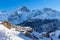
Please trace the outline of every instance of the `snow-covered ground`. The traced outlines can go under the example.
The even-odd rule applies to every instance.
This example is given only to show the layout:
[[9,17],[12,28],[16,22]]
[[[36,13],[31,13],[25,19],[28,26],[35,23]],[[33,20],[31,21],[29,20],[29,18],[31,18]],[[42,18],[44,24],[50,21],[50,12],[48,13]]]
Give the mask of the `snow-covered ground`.
[[0,40],[60,40],[60,30],[55,30],[57,31],[51,32],[49,35],[51,36],[49,38],[45,37],[42,36],[42,33],[37,33],[39,32],[34,31],[30,33],[32,36],[30,39],[28,36],[26,36],[20,32],[11,30],[7,28],[2,24],[0,24]]
[[[5,12],[0,12],[0,21],[4,21],[4,20],[7,20],[7,17],[9,22],[11,22],[12,24],[19,24],[19,23],[22,23],[25,22],[26,20],[31,21],[30,19],[60,19],[60,11],[58,12],[58,11],[51,10],[49,8],[46,8],[49,9],[50,11],[49,11],[45,9],[45,11],[44,10],[35,10],[30,12],[24,12],[24,11],[21,11],[19,10],[17,11],[18,13],[15,13],[13,12],[13,14],[9,14]],[[32,33],[30,33],[33,36],[30,38],[28,36],[26,36],[20,32],[15,31],[11,30],[5,27],[4,25],[0,24],[0,40],[60,40],[60,30],[57,30],[49,34],[51,36],[48,38],[47,37],[44,37],[42,36],[42,33],[38,33],[38,32],[34,31]],[[19,11],[19,12],[18,11]],[[43,26],[44,27],[44,26]]]
[[[24,35],[18,36],[20,33],[21,32],[13,31],[7,28],[2,24],[0,24],[0,40],[27,40],[27,39],[30,40],[32,40],[28,38],[24,36]],[[21,38],[23,36],[25,37]],[[25,38],[26,39],[24,39],[24,38]]]

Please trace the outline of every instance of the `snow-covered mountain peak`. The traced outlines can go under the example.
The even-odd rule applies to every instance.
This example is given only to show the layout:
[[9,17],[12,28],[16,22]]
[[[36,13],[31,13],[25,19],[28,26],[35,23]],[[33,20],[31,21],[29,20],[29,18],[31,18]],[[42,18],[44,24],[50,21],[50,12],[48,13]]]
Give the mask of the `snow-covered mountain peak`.
[[0,11],[0,15],[3,15],[1,14],[6,13],[6,11]]
[[50,8],[43,8],[44,11],[52,11],[52,9]]
[[13,24],[18,24],[23,22],[27,20],[28,20],[32,19],[30,20],[36,19],[60,19],[59,16],[60,18],[60,12],[50,8],[44,8],[41,10],[38,9],[30,11],[27,7],[24,6],[22,7],[14,12],[13,11],[14,14],[9,16],[8,20],[11,22],[11,21],[15,23]]
[[43,11],[49,15],[53,15],[52,14],[57,12],[57,11],[50,8],[43,8]]
[[18,10],[25,12],[30,12],[30,11],[27,7],[23,6]]
[[[29,33],[27,37],[25,35],[21,33],[20,35],[17,36],[17,35],[15,35],[15,33],[17,33],[17,32],[13,32],[13,28],[11,30],[8,29],[4,25],[0,25],[0,34],[2,34],[3,36],[6,37],[4,36],[5,34],[4,33],[7,33],[7,35],[9,39],[10,37],[12,37],[14,40],[20,40],[21,37],[23,40],[26,39],[27,40],[31,38],[31,39],[35,39],[36,40],[37,37],[37,40],[40,40],[41,39],[41,40],[45,40],[43,36],[42,39],[40,38],[40,35],[39,35],[41,32],[44,32],[46,34],[45,32],[48,32],[49,31],[50,32],[50,31],[53,31],[58,28],[57,27],[60,27],[60,21],[57,20],[60,19],[60,12],[59,11],[57,11],[50,8],[44,8],[45,9],[39,10],[38,8],[37,10],[33,10],[31,11],[26,7],[24,6],[19,9],[18,9],[13,12],[13,11],[11,15],[8,13],[3,11],[0,11],[0,14],[2,14],[0,15],[0,22],[1,20],[6,20],[7,19],[9,21],[9,23],[11,23],[13,25],[14,24],[14,26],[19,25],[25,27],[25,26],[29,26],[35,30],[31,33]],[[19,39],[15,39],[15,37]],[[55,38],[51,38],[55,40]],[[47,38],[47,40],[50,40]],[[60,32],[58,32],[60,34]],[[0,35],[0,37],[2,36]],[[33,32],[36,31],[36,32]],[[9,34],[12,34],[12,35]],[[58,37],[55,37],[58,38]],[[1,31],[1,30],[3,30]],[[7,31],[7,30],[9,30]],[[38,32],[40,32],[38,33]],[[10,33],[8,34],[8,33]],[[32,34],[30,35],[30,34]],[[11,36],[9,37],[9,36]],[[44,19],[44,20],[43,19]],[[60,31],[60,30],[59,30]],[[2,33],[1,32],[2,32]],[[13,32],[13,33],[12,33]],[[3,34],[2,34],[3,33]],[[14,33],[14,34],[13,34]],[[54,34],[55,35],[55,34]],[[9,35],[9,36],[8,35]],[[14,36],[15,35],[15,36]],[[32,36],[31,35],[32,35]],[[12,37],[13,36],[13,37]],[[30,37],[31,36],[31,37]]]

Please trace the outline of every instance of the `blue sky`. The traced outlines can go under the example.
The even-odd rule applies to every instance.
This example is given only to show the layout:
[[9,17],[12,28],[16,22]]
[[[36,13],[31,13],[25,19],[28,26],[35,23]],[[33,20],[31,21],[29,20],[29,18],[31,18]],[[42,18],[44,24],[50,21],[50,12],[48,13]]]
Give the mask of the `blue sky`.
[[28,7],[30,9],[36,9],[49,8],[55,9],[59,11],[60,11],[60,0],[0,0],[0,10],[5,10],[9,11],[10,10],[14,10],[16,8],[20,8],[18,7],[24,6]]

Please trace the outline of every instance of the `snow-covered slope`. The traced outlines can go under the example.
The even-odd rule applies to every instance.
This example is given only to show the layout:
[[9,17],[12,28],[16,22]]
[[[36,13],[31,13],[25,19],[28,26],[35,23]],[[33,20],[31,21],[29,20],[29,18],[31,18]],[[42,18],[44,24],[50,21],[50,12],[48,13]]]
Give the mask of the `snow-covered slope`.
[[[26,8],[28,7],[23,7],[21,8],[20,8],[14,12],[13,11],[14,14],[9,16],[8,20],[12,23],[14,22],[14,24],[18,24],[23,22],[27,20],[34,19],[60,19],[59,16],[60,18],[60,11],[57,11],[50,8],[44,8],[41,10],[38,9],[30,11],[30,10]],[[17,21],[16,22],[16,20],[17,20]]]
[[[24,6],[20,8],[10,13],[11,12],[1,11],[0,12],[0,21],[3,21],[8,19],[9,21],[13,23],[14,21],[14,25],[15,24],[21,23],[27,20],[39,18],[37,19],[60,19],[60,11],[57,11],[50,8],[44,8],[40,10],[39,9],[33,10],[30,11],[27,7]],[[17,21],[16,22],[16,20],[17,20]]]
[[[0,40],[33,40],[21,34],[21,36],[18,36],[20,33],[21,32],[13,31],[7,28],[2,24],[0,24]],[[24,37],[23,38],[23,36],[24,36]]]
[[3,21],[8,19],[8,16],[12,13],[10,13],[6,11],[0,11],[0,21]]
[[[29,9],[27,9],[26,7],[23,7],[19,9],[14,12],[12,12],[13,14],[10,14],[11,13],[3,12],[3,11],[0,12],[0,21],[3,21],[8,19],[8,21],[13,24],[16,25],[16,24],[19,24],[19,25],[22,24],[23,26],[31,26],[33,29],[37,29],[35,31],[39,31],[40,33],[41,31],[43,32],[43,31],[46,31],[47,32],[47,29],[49,31],[53,29],[55,30],[58,27],[60,26],[60,21],[57,21],[60,20],[60,11],[57,11],[50,8],[45,8],[41,10],[37,9],[37,10],[32,10],[31,12]],[[8,39],[9,40],[9,39],[13,39],[13,40],[33,40],[28,37],[24,36],[23,34],[20,34],[20,32],[12,31],[12,30],[7,29],[5,26],[2,25],[0,25],[1,28],[0,28],[0,34],[3,34],[1,35],[3,39],[0,40],[3,40],[4,39],[5,40],[6,37],[6,40]],[[35,39],[34,37],[40,38],[38,40],[52,40],[51,37],[50,38],[42,37],[38,32],[33,32],[30,34],[33,35],[33,38]],[[57,32],[60,34],[60,32],[59,32],[60,30],[59,31],[57,31],[54,33],[53,31],[53,34],[55,35],[56,32],[56,35],[58,35]],[[52,37],[55,40],[55,39],[58,39],[59,40],[58,36],[55,37],[56,36]],[[55,19],[57,19],[56,21]],[[25,24],[27,24],[25,25]],[[42,30],[44,30],[42,31]],[[46,19],[47,19],[47,20]],[[55,21],[54,21],[55,20]],[[19,34],[19,35],[18,34]],[[17,35],[18,35],[18,36]],[[40,36],[39,35],[40,35]],[[41,36],[41,37],[40,36]],[[16,39],[15,39],[16,38]]]
[[[60,26],[60,21],[57,20],[60,20],[60,11],[57,11],[50,8],[44,8],[41,10],[38,9],[30,11],[30,10],[26,8],[28,7],[21,7],[23,8],[19,8],[17,11],[13,12],[15,14],[10,15],[8,18],[8,20],[11,24],[16,25],[31,26],[34,30],[35,28],[35,31],[39,31],[39,32],[43,31],[47,31],[48,30],[49,31],[53,29],[58,29],[56,28]],[[57,23],[58,23],[58,24],[57,25]],[[38,26],[38,27],[37,28],[37,26]]]
[[[4,25],[0,24],[0,40],[22,40],[24,39],[17,37],[19,36],[14,35],[14,31],[12,31],[6,28]],[[16,31],[15,32],[16,34]]]

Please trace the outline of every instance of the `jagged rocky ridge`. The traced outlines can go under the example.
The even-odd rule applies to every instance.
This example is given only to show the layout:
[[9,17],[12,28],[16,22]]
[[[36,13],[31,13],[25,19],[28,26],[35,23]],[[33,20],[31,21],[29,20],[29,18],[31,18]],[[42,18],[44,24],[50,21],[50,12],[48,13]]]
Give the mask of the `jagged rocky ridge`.
[[60,28],[60,23],[57,21],[59,20],[53,19],[52,20],[48,19],[42,20],[40,19],[35,21],[29,22],[26,21],[20,24],[16,24],[19,25],[24,26],[28,26],[32,27],[35,31],[40,32],[45,32],[43,31],[47,32],[58,29],[59,26]]
[[[60,19],[58,18],[60,14],[59,15],[60,12],[55,10],[53,10],[50,8],[45,8],[42,10],[40,10],[36,9],[38,10],[33,10],[31,11],[25,7],[23,7],[17,11],[17,14],[13,15],[10,16],[8,20],[11,21],[12,20],[17,24],[15,25],[28,26],[32,27],[35,31],[40,32],[47,31],[45,32],[54,30],[58,29],[59,26],[60,28],[60,22],[59,21]],[[15,18],[17,21],[17,22],[14,20]],[[12,18],[10,18],[11,16]],[[12,16],[13,16],[14,17],[12,17]],[[14,23],[13,22],[13,24],[14,24]]]
[[[38,9],[30,11],[27,7],[23,6],[24,7],[20,8],[13,12],[8,14],[8,16],[4,15],[5,17],[9,17],[5,20],[7,20],[13,25],[27,26],[28,26],[32,27],[35,31],[40,32],[47,31],[45,32],[58,29],[59,26],[60,28],[60,17],[59,19],[60,15],[60,11],[57,11],[50,8],[43,8],[42,10]],[[2,14],[3,14],[3,13],[2,12]],[[0,18],[0,20],[1,20],[1,19]]]

